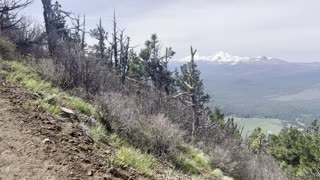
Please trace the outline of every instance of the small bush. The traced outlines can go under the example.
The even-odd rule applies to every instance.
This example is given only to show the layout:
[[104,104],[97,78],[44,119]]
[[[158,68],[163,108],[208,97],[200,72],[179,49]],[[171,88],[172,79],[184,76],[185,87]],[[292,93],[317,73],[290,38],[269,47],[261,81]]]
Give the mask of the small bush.
[[15,45],[11,42],[7,40],[2,37],[0,37],[0,56],[5,59],[8,60],[10,60],[14,59],[15,51]]
[[156,164],[157,164],[156,160],[152,155],[143,153],[139,150],[131,148],[123,147],[116,153],[117,158],[115,161],[116,164],[119,165],[127,166],[138,170],[142,173],[146,175],[151,176],[155,173]]
[[157,155],[169,154],[179,146],[183,143],[184,131],[181,130],[178,125],[173,123],[166,117],[162,114],[152,115],[145,115],[141,113],[138,106],[130,97],[125,96],[118,94],[112,93],[103,96],[99,98],[99,102],[102,107],[102,111],[106,113],[107,119],[109,120],[112,127],[119,136],[129,140],[131,144],[146,151],[151,152]]

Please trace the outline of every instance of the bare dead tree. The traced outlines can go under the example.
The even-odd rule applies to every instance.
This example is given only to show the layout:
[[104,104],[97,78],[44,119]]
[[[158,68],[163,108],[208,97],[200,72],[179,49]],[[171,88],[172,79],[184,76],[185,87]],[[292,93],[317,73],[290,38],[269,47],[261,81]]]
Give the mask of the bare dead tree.
[[43,54],[43,47],[45,40],[45,34],[44,30],[39,24],[33,23],[31,19],[24,17],[23,17],[17,29],[11,30],[12,35],[13,33],[12,40],[15,42],[17,51],[21,53],[23,55],[32,54],[36,56]]
[[129,52],[130,38],[128,37],[125,38],[124,35],[124,30],[122,30],[120,34],[120,40],[119,38],[120,48],[120,56],[119,54],[120,62],[120,67],[121,81],[123,86],[125,82],[125,80],[129,72],[129,67],[130,69],[129,62]]
[[86,28],[86,16],[84,14],[83,18],[83,21],[82,28],[83,26],[82,31],[81,46],[82,51],[85,51],[86,43],[85,42]]
[[113,23],[113,36],[112,47],[113,51],[114,63],[115,68],[118,69],[118,34],[117,27],[116,14],[114,10]]
[[1,0],[0,3],[0,35],[5,30],[14,28],[22,21],[23,17],[19,16],[20,11],[28,6],[33,1],[29,0]]
[[82,51],[84,52],[85,50],[86,45],[85,40],[86,29],[85,25],[86,21],[85,16],[84,14],[83,19],[81,23],[81,18],[79,14],[78,16],[74,17],[72,22],[73,26],[73,27],[69,29],[74,31],[71,34],[71,40],[73,40],[80,45]]

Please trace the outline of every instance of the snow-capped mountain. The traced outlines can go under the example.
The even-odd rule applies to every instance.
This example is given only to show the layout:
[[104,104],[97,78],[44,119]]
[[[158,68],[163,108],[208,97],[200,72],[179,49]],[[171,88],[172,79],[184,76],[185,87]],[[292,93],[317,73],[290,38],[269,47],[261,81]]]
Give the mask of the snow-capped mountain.
[[[198,54],[195,55],[195,61],[199,61],[210,62],[220,64],[229,64],[234,65],[244,63],[260,63],[277,64],[281,64],[286,63],[288,62],[279,59],[262,56],[252,58],[248,57],[244,57],[234,56],[224,52],[221,51],[216,54],[212,56],[201,56]],[[191,57],[192,56],[188,56],[178,61],[181,62],[185,62],[190,61]]]

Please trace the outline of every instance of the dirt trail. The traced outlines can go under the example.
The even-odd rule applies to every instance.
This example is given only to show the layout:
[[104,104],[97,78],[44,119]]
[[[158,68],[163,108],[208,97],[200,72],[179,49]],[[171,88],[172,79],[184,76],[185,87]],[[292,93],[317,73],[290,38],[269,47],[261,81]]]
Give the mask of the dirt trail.
[[[134,174],[128,171],[115,169],[106,162],[107,153],[97,153],[95,147],[87,136],[85,136],[81,128],[77,125],[41,112],[26,110],[23,106],[25,101],[35,98],[27,93],[21,88],[11,85],[6,82],[4,77],[0,73],[0,180],[57,180],[80,179],[138,179]],[[4,68],[0,64],[0,69]]]

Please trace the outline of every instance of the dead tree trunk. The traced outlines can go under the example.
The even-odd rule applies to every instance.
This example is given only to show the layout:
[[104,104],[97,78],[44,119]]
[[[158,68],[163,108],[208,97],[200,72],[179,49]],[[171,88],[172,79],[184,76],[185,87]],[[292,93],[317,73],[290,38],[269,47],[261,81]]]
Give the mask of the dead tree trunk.
[[82,27],[83,25],[82,34],[81,43],[81,47],[82,51],[85,51],[86,44],[85,41],[86,27],[86,17],[84,14],[83,18],[83,22]]
[[[191,87],[190,89],[191,91],[191,100],[193,112],[193,116],[192,131],[192,139],[194,139],[196,129],[199,125],[199,116],[198,118],[199,102],[197,100],[196,88],[195,85],[196,87],[195,81],[194,83],[192,78],[189,83]],[[192,45],[190,49],[191,51],[191,53],[190,76],[193,77],[195,76],[194,57],[197,51],[198,50],[193,50],[193,49]]]
[[112,46],[113,50],[114,62],[115,68],[118,69],[118,43],[117,32],[117,28],[116,15],[114,11],[113,24],[113,41]]
[[54,34],[56,31],[55,27],[53,26],[52,22],[54,18],[54,13],[52,7],[51,0],[42,0],[43,7],[44,11],[43,12],[45,24],[46,31],[48,39],[48,49],[51,56],[55,55],[54,54],[55,45]]

